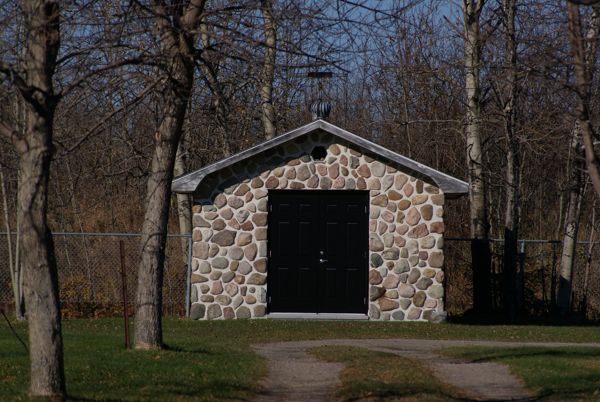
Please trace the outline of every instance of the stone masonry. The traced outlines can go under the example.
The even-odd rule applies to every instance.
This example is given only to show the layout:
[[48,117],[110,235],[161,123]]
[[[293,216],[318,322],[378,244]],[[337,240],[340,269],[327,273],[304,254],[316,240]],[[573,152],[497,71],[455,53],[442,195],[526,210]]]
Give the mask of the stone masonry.
[[[435,320],[443,311],[443,214],[444,196],[437,186],[362,153],[329,134],[315,132],[205,177],[194,196],[193,219],[193,264],[191,302],[191,317],[195,319],[224,319],[265,317],[267,309],[267,249],[268,193],[270,189],[295,189],[362,190],[370,192],[369,247],[369,317],[373,320]],[[325,158],[314,160],[315,147],[323,147],[326,152]]]

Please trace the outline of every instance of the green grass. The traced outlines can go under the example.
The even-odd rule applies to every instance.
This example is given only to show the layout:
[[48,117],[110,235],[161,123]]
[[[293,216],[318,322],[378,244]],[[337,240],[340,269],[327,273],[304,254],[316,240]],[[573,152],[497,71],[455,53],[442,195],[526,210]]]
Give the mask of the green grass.
[[451,396],[456,392],[436,379],[431,372],[419,363],[393,354],[373,351],[361,348],[341,346],[324,346],[311,349],[308,352],[318,358],[330,362],[339,362],[345,365],[340,378],[342,383],[336,394],[342,401],[392,400],[405,402],[416,401],[442,402],[455,400]]
[[[138,352],[124,349],[121,322],[117,319],[85,320],[64,320],[63,325],[67,390],[71,398],[79,400],[237,400],[250,398],[258,389],[258,381],[265,373],[265,362],[248,348],[250,344],[263,342],[291,340],[338,338],[412,338],[435,339],[484,339],[526,341],[563,341],[580,342],[600,340],[600,327],[486,326],[416,323],[366,322],[281,321],[267,320],[197,322],[183,319],[167,318],[164,322],[165,341],[171,350],[156,352]],[[5,323],[0,323],[0,400],[25,400],[28,383],[28,358],[26,352],[10,332]],[[26,340],[26,324],[15,324],[20,335]]]
[[[65,322],[63,328],[65,351],[65,365],[68,395],[74,400],[190,400],[242,399],[254,394],[257,389],[255,380],[266,372],[262,360],[246,348],[246,343],[227,338],[222,334],[206,334],[200,328],[180,320],[167,320],[165,337],[170,350],[160,351],[134,351],[124,349],[122,331],[119,320],[79,320]],[[27,387],[27,356],[22,346],[3,329],[0,333],[0,400],[24,400]],[[20,333],[26,335],[22,327]]]
[[507,364],[513,373],[522,379],[528,388],[537,394],[538,400],[547,401],[600,401],[600,348],[565,347],[561,348],[531,347],[503,348],[473,347],[465,348],[451,348],[443,350],[444,354],[466,358],[473,361],[492,361]]

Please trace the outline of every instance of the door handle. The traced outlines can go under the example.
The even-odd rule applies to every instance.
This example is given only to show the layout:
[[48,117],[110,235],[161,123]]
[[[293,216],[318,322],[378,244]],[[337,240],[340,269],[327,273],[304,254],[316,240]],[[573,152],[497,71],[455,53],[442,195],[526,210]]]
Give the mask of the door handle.
[[319,261],[321,263],[322,263],[329,262],[327,261],[329,260],[320,258]]

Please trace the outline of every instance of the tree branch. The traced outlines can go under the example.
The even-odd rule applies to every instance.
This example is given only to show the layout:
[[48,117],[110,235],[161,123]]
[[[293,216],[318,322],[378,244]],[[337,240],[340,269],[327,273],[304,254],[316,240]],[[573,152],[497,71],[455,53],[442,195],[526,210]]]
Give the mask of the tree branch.
[[26,83],[25,79],[13,68],[4,62],[0,61],[0,73],[4,74],[17,89],[19,92],[27,102],[32,104],[37,107],[39,104],[37,100],[33,97],[34,89]]
[[197,27],[197,26],[200,21],[200,17],[204,11],[206,0],[191,0],[187,10],[181,19],[182,26],[189,32]]
[[72,91],[80,86],[86,81],[95,76],[111,70],[117,68],[129,65],[136,65],[145,64],[150,65],[157,64],[154,62],[150,62],[146,57],[142,56],[138,56],[133,58],[121,60],[104,66],[90,71],[88,73],[81,76],[76,79],[58,93],[56,97],[64,97]]
[[581,5],[588,6],[600,3],[600,0],[566,0],[570,3],[577,5]]
[[129,108],[143,99],[150,91],[154,89],[161,80],[162,79],[157,79],[140,93],[133,99],[106,115],[82,136],[78,140],[75,144],[69,147],[59,141],[55,139],[54,142],[64,149],[63,155],[72,152],[80,146],[91,137],[97,133],[98,131],[106,122],[119,113]]

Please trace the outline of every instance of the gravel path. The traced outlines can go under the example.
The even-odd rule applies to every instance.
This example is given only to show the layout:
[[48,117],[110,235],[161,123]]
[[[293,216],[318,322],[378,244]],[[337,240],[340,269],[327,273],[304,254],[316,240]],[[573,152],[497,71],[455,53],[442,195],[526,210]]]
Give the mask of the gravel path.
[[492,362],[470,362],[466,360],[441,356],[433,352],[440,348],[475,346],[498,347],[509,347],[530,346],[553,347],[578,346],[583,347],[600,347],[600,343],[528,343],[480,341],[425,340],[409,339],[364,339],[360,340],[325,340],[271,343],[252,346],[257,352],[268,360],[268,375],[263,384],[265,391],[255,400],[260,401],[333,401],[336,387],[340,384],[339,374],[343,368],[342,364],[325,362],[308,355],[306,349],[328,345],[352,346],[381,351],[420,361],[430,368],[438,379],[461,390],[463,399],[474,401],[535,401],[534,395],[528,391],[520,380],[511,374],[507,366]]
[[339,375],[344,366],[340,363],[329,363],[315,358],[304,352],[313,345],[300,344],[296,342],[269,344],[253,347],[256,351],[268,360],[268,375],[264,383],[265,392],[258,397],[256,401],[327,401],[332,400],[335,389],[340,384]]

